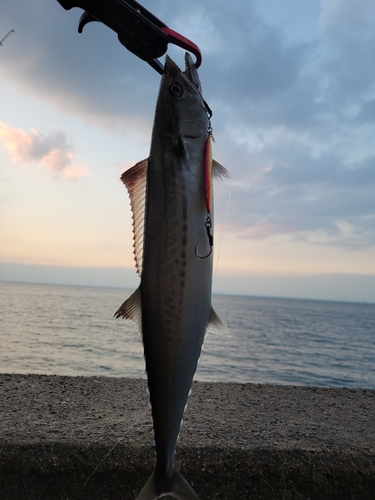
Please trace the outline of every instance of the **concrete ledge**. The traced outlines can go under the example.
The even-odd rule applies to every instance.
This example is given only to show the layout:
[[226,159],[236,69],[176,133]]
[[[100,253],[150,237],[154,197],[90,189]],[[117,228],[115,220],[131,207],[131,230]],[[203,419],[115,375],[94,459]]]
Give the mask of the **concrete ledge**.
[[[299,499],[371,500],[375,499],[375,391],[243,384],[195,383],[186,413],[176,457],[176,464],[203,500],[276,499]],[[154,465],[152,425],[149,412],[145,380],[24,375],[0,375],[0,499],[5,500],[97,500],[133,500],[151,473]],[[99,466],[92,476],[87,480],[97,465]]]

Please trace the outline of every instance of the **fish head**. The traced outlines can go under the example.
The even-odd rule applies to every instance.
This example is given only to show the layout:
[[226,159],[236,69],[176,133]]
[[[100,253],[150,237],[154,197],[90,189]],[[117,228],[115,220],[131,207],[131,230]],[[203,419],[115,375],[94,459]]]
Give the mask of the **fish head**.
[[208,126],[208,117],[206,104],[201,94],[201,86],[197,69],[190,54],[186,52],[185,59],[185,71],[183,72],[173,60],[167,55],[159,92],[156,114],[161,118],[164,126],[172,136],[177,136],[189,139],[199,138],[207,134]]

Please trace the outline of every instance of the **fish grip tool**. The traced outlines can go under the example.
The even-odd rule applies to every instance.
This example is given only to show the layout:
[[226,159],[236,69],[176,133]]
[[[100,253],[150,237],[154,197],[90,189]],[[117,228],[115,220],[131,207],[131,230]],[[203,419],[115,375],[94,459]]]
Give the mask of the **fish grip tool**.
[[196,58],[196,68],[200,66],[202,59],[199,47],[190,40],[168,27],[160,20],[136,1],[132,0],[57,0],[64,9],[69,10],[74,7],[83,8],[84,12],[79,21],[78,32],[82,33],[84,26],[89,23],[95,21],[101,22],[117,33],[119,42],[131,52],[146,62],[160,74],[164,73],[164,67],[158,59],[166,53],[170,42],[194,54]]

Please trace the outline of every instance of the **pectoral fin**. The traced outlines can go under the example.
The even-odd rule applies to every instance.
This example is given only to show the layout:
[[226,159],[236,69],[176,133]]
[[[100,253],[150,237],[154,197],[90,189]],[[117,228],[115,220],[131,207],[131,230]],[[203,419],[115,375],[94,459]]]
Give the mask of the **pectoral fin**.
[[214,179],[217,180],[221,180],[224,178],[229,178],[231,177],[231,173],[225,167],[215,160],[212,160],[213,165],[212,166],[212,174]]

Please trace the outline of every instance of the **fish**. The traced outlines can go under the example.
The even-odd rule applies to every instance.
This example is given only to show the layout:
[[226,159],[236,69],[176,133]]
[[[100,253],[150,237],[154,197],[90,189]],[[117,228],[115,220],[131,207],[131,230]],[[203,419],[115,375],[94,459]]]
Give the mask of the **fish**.
[[210,109],[203,97],[197,69],[190,55],[186,52],[184,72],[167,54],[156,105],[149,157],[124,172],[121,178],[129,193],[133,222],[133,241],[135,265],[141,279],[139,287],[122,305],[115,314],[116,318],[130,319],[136,323],[142,337],[155,440],[156,460],[155,470],[135,500],[151,500],[166,497],[182,500],[200,500],[195,491],[175,467],[174,458],[179,432],[206,331],[228,333],[228,328],[211,306],[213,261],[212,248],[213,241],[212,224],[213,210],[212,181],[216,178],[222,179],[231,175],[224,167],[212,159]]

